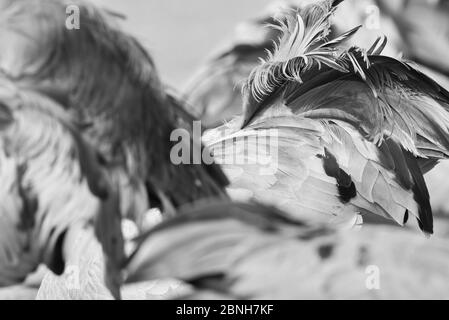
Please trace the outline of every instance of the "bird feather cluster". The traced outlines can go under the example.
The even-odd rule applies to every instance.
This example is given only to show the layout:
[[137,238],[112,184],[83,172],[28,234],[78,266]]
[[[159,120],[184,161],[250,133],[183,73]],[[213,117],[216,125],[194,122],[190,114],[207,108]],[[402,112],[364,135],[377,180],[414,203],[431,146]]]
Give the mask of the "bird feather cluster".
[[252,95],[259,101],[274,91],[276,87],[288,80],[302,82],[301,75],[316,63],[319,67],[323,64],[344,72],[348,72],[347,68],[338,60],[339,50],[337,46],[356,32],[361,27],[359,26],[329,41],[327,40],[331,27],[330,18],[333,14],[339,1],[324,1],[309,5],[302,9],[288,9],[292,12],[287,12],[275,19],[276,23],[268,26],[279,30],[282,35],[278,41],[274,43],[276,48],[272,51],[268,51],[268,59],[261,59],[261,65],[253,70],[250,76],[245,90],[250,90]]
[[[68,230],[75,225],[89,226],[101,210],[101,199],[108,198],[110,186],[108,178],[104,175],[93,148],[81,135],[63,108],[52,100],[36,92],[20,89],[6,79],[0,79],[0,144],[1,148],[0,161],[0,174],[4,183],[0,189],[2,204],[0,208],[0,216],[2,220],[2,227],[16,234],[1,240],[0,279],[9,271],[19,277],[24,277],[18,270],[29,267],[31,272],[41,262],[46,263],[49,268],[58,274],[64,272],[63,243]],[[108,214],[112,214],[117,208],[108,210]]]

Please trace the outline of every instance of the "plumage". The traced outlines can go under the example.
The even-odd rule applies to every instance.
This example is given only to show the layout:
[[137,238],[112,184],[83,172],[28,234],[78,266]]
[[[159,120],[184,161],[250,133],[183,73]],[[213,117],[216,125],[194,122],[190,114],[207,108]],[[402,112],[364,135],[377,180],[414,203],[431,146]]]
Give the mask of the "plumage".
[[184,299],[275,299],[396,299],[437,298],[448,297],[449,293],[446,283],[449,276],[446,239],[436,237],[429,240],[409,230],[399,230],[393,227],[365,226],[360,230],[339,231],[289,220],[281,211],[255,204],[205,203],[184,210],[183,215],[161,224],[138,239],[138,248],[128,261],[126,269],[129,282],[151,279],[175,278],[191,285],[191,290],[180,297]]
[[[393,5],[387,1],[378,0],[376,1],[384,16],[392,21],[392,25],[397,29],[397,32],[400,36],[400,47],[405,57],[419,63],[419,69],[436,80],[445,88],[449,88],[449,65],[444,57],[449,45],[447,34],[448,26],[447,20],[448,6],[444,1],[436,2],[429,2],[409,1],[397,5]],[[447,171],[447,163],[441,163],[433,170],[425,176],[431,196],[431,203],[434,210],[437,214],[444,214],[448,211],[447,207],[446,194],[449,189],[444,178]],[[432,152],[439,153],[429,143],[427,152]],[[428,163],[431,168],[434,164],[430,160]],[[422,160],[420,163],[422,169]]]
[[[0,243],[0,285],[4,286],[22,281],[26,276],[43,263],[56,274],[63,273],[68,253],[65,239],[71,236],[73,228],[88,229],[93,236],[96,215],[105,209],[104,205],[115,195],[110,192],[111,186],[107,177],[101,174],[102,170],[91,146],[86,142],[62,107],[46,97],[34,92],[20,89],[6,79],[0,79],[0,97],[2,114],[7,114],[8,125],[0,129],[0,175],[2,183],[0,187],[0,216],[2,229]],[[106,213],[112,214],[120,208],[116,207]],[[114,275],[114,269],[109,275]],[[109,252],[111,258],[115,257]]]
[[[114,187],[110,192],[120,197],[119,203],[110,197],[102,203],[103,209],[97,217],[96,234],[102,243],[107,258],[104,264],[106,268],[119,265],[123,255],[122,240],[120,236],[120,214],[135,221],[141,229],[145,213],[149,208],[161,206],[164,212],[173,214],[178,206],[206,197],[228,198],[223,187],[229,183],[219,167],[213,163],[189,164],[176,165],[170,158],[170,151],[175,144],[192,147],[200,144],[192,138],[192,118],[181,106],[181,101],[168,92],[159,79],[158,73],[150,56],[139,42],[120,28],[116,15],[100,9],[86,1],[47,0],[43,1],[31,0],[12,1],[2,0],[0,4],[1,37],[8,40],[0,44],[0,68],[4,74],[21,88],[33,90],[50,97],[62,104],[86,137],[93,146]],[[80,9],[81,25],[79,30],[67,30],[65,23],[67,17],[64,13],[67,5],[76,5]],[[119,296],[118,287],[120,276],[116,270],[107,270],[106,284],[115,297]],[[171,133],[178,128],[186,129],[190,138],[180,142],[171,140]],[[101,192],[88,184],[92,191],[97,197],[104,198]],[[121,212],[108,212],[113,208]],[[103,278],[98,275],[93,281]],[[197,146],[202,151],[205,146]],[[93,254],[101,254],[99,250]]]
[[[214,164],[204,164],[200,166],[176,166],[170,160],[170,151],[175,142],[170,141],[170,133],[179,126],[179,118],[184,116],[166,92],[151,58],[139,42],[120,28],[116,17],[86,1],[47,0],[43,1],[31,0],[12,1],[4,0],[0,2],[0,18],[2,22],[0,33],[2,39],[9,39],[0,45],[0,66],[3,72],[22,86],[49,94],[56,100],[64,99],[66,107],[81,125],[86,127],[86,133],[92,143],[99,149],[104,160],[112,167],[118,165],[125,170],[132,184],[144,177],[148,188],[157,188],[148,192],[167,198],[175,207],[203,197],[226,197],[223,188],[227,183],[224,176]],[[81,24],[86,25],[78,30],[70,30],[65,27],[65,7],[70,4],[80,8]],[[184,144],[194,142],[185,140]]]
[[[330,0],[313,4],[289,15],[280,24],[283,33],[276,50],[251,73],[244,91],[244,115],[220,128],[208,130],[203,139],[226,172],[231,172],[231,189],[250,190],[248,197],[265,203],[278,205],[292,215],[317,221],[358,221],[354,215],[375,213],[403,224],[405,213],[415,216],[421,229],[426,233],[432,233],[433,229],[428,193],[422,175],[441,159],[447,157],[449,131],[448,92],[431,79],[406,62],[379,55],[370,55],[358,47],[344,48],[339,45],[354,33],[357,28],[328,41],[330,25],[329,19],[335,8]],[[357,194],[346,203],[338,197],[338,178],[328,176],[321,160],[325,156],[326,150],[333,154],[339,167],[353,180]],[[255,171],[260,165],[250,161],[263,153],[258,151],[249,158],[245,149],[257,150],[251,144],[262,145],[265,151],[274,146],[271,171],[264,175]],[[332,192],[310,188],[312,177],[334,185]],[[369,52],[378,54],[385,45],[384,40],[380,39]],[[235,139],[250,142],[242,151]],[[227,161],[232,156],[240,157],[240,163]],[[260,142],[251,138],[259,135],[266,138]],[[276,143],[264,142],[271,134]],[[305,207],[309,210],[297,210]]]
[[68,239],[68,250],[70,253],[67,258],[66,264],[67,264],[66,272],[60,276],[56,276],[52,273],[47,273],[42,280],[36,299],[40,300],[52,300],[56,299],[61,300],[67,299],[74,300],[86,299],[99,300],[108,300],[114,298],[105,285],[104,259],[101,254],[102,249],[91,230],[80,229],[72,233],[73,239]]
[[[218,162],[222,164],[232,183],[230,190],[231,196],[257,200],[286,210],[286,215],[279,213],[263,218],[265,211],[257,207],[258,218],[244,214],[245,218],[237,218],[225,210],[220,219],[235,219],[247,225],[256,224],[264,232],[276,230],[278,223],[287,229],[305,226],[303,222],[344,224],[350,226],[360,223],[360,215],[375,213],[404,225],[410,215],[415,216],[421,229],[426,233],[433,233],[429,195],[422,175],[448,154],[448,93],[435,82],[404,62],[379,55],[386,42],[380,38],[368,52],[355,47],[347,49],[340,45],[357,31],[357,27],[331,40],[326,40],[331,28],[329,20],[339,1],[325,1],[286,16],[277,22],[283,34],[277,47],[251,74],[246,87],[244,116],[231,121],[222,127],[208,132],[204,138]],[[104,14],[86,5],[86,17],[93,20],[94,27],[81,37],[70,35],[66,44],[66,30],[59,30],[50,44],[62,43],[54,56],[71,52],[67,56],[48,63],[48,44],[35,50],[26,58],[7,56],[23,44],[13,28],[7,30],[16,41],[0,60],[7,74],[23,88],[31,88],[47,95],[67,106],[94,145],[100,148],[100,159],[108,168],[114,186],[125,184],[132,185],[130,194],[146,188],[150,203],[154,205],[154,197],[166,210],[203,197],[223,196],[227,179],[216,165],[175,167],[168,159],[168,135],[176,127],[191,129],[192,117],[182,109],[180,101],[166,93],[158,78],[152,61],[138,43],[115,27]],[[109,190],[106,195],[118,194],[102,202],[97,227],[97,234],[110,260],[106,260],[107,283],[117,297],[120,278],[117,266],[121,265],[123,257],[120,229],[121,214],[107,212],[119,206],[119,190]],[[197,287],[217,282],[215,271],[230,267],[209,256],[212,272],[208,271],[208,264],[201,265],[195,272],[211,272],[206,275],[188,280]],[[330,259],[336,251],[327,243],[321,243],[314,252],[320,261]],[[107,198],[101,184],[90,184],[96,178],[88,180],[90,189],[100,200]],[[130,200],[124,212],[139,214],[145,206],[137,206]],[[9,114],[0,109],[0,126],[10,121]],[[81,170],[90,178],[102,173],[82,166]],[[32,194],[25,202],[25,208],[36,207]],[[195,242],[204,252],[212,249],[212,245]],[[106,66],[114,66],[105,81],[102,77]],[[80,158],[92,159],[92,155],[80,149]],[[247,250],[260,249],[259,244],[271,244],[257,237],[261,242]],[[235,241],[241,241],[245,232],[236,232]],[[300,238],[305,241],[315,237],[306,232]],[[27,187],[19,187],[18,194],[27,193]],[[142,277],[152,276],[152,271],[144,270]],[[200,220],[215,220],[214,215],[207,219],[200,215]],[[148,266],[145,256],[140,256],[141,262]],[[224,243],[234,241],[223,235]],[[246,297],[245,293],[238,293],[237,297]],[[83,44],[80,49],[75,47],[79,42]]]
[[337,185],[338,190],[341,201],[348,202],[352,198],[356,197],[356,189],[354,183],[349,175],[343,170],[339,166],[335,157],[324,147],[324,155],[318,155],[318,158],[321,158],[323,162],[323,167],[326,174],[336,179]]
[[[189,111],[201,119],[206,128],[211,128],[220,125],[225,121],[229,121],[233,116],[242,114],[242,98],[240,92],[245,80],[261,59],[266,60],[269,52],[274,48],[274,44],[282,34],[282,30],[278,28],[285,18],[287,12],[293,10],[303,11],[311,4],[318,1],[301,0],[290,2],[271,3],[258,17],[240,23],[236,26],[231,39],[227,39],[225,45],[218,50],[214,50],[211,56],[188,81],[184,91],[188,104]],[[374,40],[378,37],[378,30],[369,25],[366,15],[366,9],[375,7],[376,1],[369,1],[345,0],[340,4],[331,19],[331,27],[328,39],[338,41],[340,35],[357,25],[364,25],[349,40],[339,45],[347,48],[355,44],[364,48],[369,48]],[[400,35],[391,19],[380,15],[380,22],[383,31],[389,36],[388,46],[384,37],[381,42],[376,42],[379,47],[374,49],[380,50],[384,45],[387,56],[398,56],[401,43]],[[329,64],[333,62],[326,59]],[[271,24],[275,28],[269,28]]]

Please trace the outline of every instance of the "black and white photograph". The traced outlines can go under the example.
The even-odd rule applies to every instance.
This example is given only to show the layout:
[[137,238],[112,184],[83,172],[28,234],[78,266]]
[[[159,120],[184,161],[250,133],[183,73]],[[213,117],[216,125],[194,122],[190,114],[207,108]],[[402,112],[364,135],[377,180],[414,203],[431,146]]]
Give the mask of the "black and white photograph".
[[267,319],[280,310],[279,300],[449,300],[449,0],[0,0],[0,300],[158,300],[176,300],[162,311],[177,316],[204,318],[249,315]]

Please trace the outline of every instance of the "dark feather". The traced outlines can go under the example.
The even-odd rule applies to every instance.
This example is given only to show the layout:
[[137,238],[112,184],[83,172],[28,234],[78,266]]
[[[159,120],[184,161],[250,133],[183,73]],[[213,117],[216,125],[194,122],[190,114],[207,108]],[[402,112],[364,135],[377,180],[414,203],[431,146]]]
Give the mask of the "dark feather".
[[[46,264],[54,273],[61,274],[64,270],[65,262],[67,258],[65,249],[67,233],[74,225],[94,228],[90,223],[97,213],[102,201],[94,195],[89,186],[103,198],[109,198],[111,192],[103,192],[102,188],[110,188],[109,184],[98,186],[103,180],[99,174],[101,165],[93,155],[96,154],[82,136],[68,113],[54,101],[38,93],[18,88],[2,77],[0,88],[0,109],[5,110],[10,123],[0,131],[0,170],[2,185],[0,195],[3,204],[0,208],[0,215],[7,217],[0,226],[4,235],[0,244],[0,286],[7,279],[14,281],[23,277],[34,270],[40,264]],[[107,214],[116,213],[108,207]],[[120,210],[120,206],[116,205],[113,210]],[[14,222],[11,226],[8,221]]]
[[[202,201],[183,207],[181,214],[159,224],[152,229],[151,233],[171,228],[187,223],[194,223],[200,221],[214,221],[224,219],[235,218],[252,224],[262,230],[269,231],[275,231],[279,225],[289,224],[297,226],[304,226],[303,222],[290,217],[282,211],[274,207],[267,206],[256,203],[231,203],[228,201],[217,201],[217,199],[211,199]],[[147,233],[136,238],[136,241],[139,242],[151,234]],[[229,209],[231,205],[232,210]]]
[[394,170],[396,177],[401,184],[405,189],[411,189],[413,185],[413,179],[408,167],[403,151],[399,145],[399,144],[395,142],[391,139],[386,139],[384,142],[388,147],[391,156],[394,162]]
[[[169,225],[154,232],[150,232],[126,266],[130,282],[136,281],[174,278],[190,284],[187,298],[213,299],[226,297],[236,299],[333,299],[337,297],[392,298],[415,297],[420,293],[424,297],[431,295],[438,297],[446,290],[448,249],[444,239],[434,239],[437,243],[431,244],[412,232],[405,230],[398,233],[398,228],[366,226],[362,232],[315,232],[313,237],[300,237],[311,230],[306,226],[294,226],[290,229],[278,228],[276,232],[267,232],[253,224],[254,220],[239,218],[247,214],[246,210],[235,204],[227,204],[229,213],[238,208],[238,215],[231,214],[228,219],[209,219],[216,211],[225,211],[225,203],[209,207],[210,214],[203,214],[207,220],[195,219]],[[391,280],[384,283],[381,290],[368,290],[364,281],[350,281],[356,277],[365,280],[367,267],[374,264],[379,267],[383,276]],[[430,269],[437,279],[435,283],[428,283],[427,278]],[[404,289],[404,279],[408,279],[408,285]]]
[[7,106],[0,104],[0,130],[6,127],[12,123],[13,119],[12,114],[8,108],[7,107]]
[[357,195],[355,185],[350,176],[345,171],[341,169],[334,155],[327,150],[327,148],[324,148],[324,156],[319,155],[323,162],[323,166],[325,171],[327,175],[335,178],[337,183],[338,190],[340,198],[343,203],[347,203],[348,202]]
[[409,170],[413,178],[413,185],[412,189],[415,197],[416,202],[419,204],[419,216],[418,220],[421,230],[429,234],[433,234],[433,217],[430,203],[429,198],[429,194],[423,175],[419,166],[417,160],[413,155],[406,151],[404,151],[404,156]]

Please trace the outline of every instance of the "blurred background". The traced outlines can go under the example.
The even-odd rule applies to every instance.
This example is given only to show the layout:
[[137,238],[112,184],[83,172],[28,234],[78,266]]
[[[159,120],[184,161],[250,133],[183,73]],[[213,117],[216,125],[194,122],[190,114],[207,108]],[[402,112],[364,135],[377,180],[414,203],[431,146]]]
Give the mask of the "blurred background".
[[269,0],[229,0],[225,1],[215,0],[194,0],[190,1],[174,0],[157,1],[153,0],[134,0],[130,1],[116,0],[96,0],[92,2],[126,15],[125,28],[130,31],[142,41],[153,55],[162,77],[169,84],[176,87],[182,86],[192,74],[210,54],[212,50],[223,40],[231,36],[234,30],[234,26],[238,23],[258,15],[273,1]]

